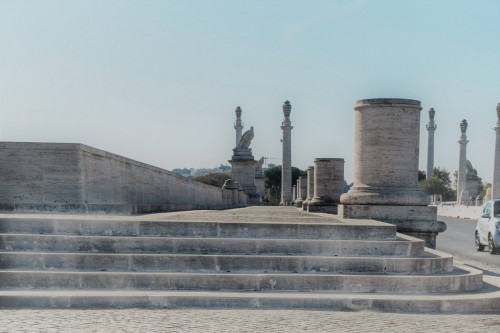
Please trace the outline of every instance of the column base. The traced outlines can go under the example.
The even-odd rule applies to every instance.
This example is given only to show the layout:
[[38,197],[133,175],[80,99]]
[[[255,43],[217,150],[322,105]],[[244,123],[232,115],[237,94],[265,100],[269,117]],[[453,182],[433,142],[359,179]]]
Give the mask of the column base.
[[371,219],[396,225],[397,231],[420,239],[424,240],[427,247],[436,248],[436,237],[438,233],[446,230],[446,223],[437,220],[437,207],[425,206],[412,206],[356,205],[338,205],[338,214],[340,218],[365,219]]
[[307,211],[310,212],[317,212],[333,214],[337,214],[338,210],[338,206],[336,205],[313,205],[309,204],[307,208]]

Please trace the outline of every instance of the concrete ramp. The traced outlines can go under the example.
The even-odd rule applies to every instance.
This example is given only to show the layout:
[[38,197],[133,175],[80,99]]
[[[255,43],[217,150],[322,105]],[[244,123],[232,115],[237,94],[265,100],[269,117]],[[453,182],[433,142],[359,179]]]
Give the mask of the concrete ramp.
[[344,220],[328,215],[306,213],[289,207],[250,207],[224,211],[195,211],[137,216],[26,214],[0,214],[0,306],[6,308],[121,308],[125,307],[172,308],[182,307],[355,310],[366,309],[408,312],[500,312],[500,283],[498,278],[484,277],[481,271],[454,262],[451,255],[424,248],[423,241],[396,233],[395,225],[368,220]]

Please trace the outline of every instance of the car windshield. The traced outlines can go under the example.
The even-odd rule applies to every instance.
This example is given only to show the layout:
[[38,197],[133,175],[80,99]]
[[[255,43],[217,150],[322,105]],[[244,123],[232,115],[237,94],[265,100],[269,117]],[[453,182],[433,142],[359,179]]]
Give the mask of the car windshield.
[[500,217],[500,202],[495,202],[494,205],[494,217]]

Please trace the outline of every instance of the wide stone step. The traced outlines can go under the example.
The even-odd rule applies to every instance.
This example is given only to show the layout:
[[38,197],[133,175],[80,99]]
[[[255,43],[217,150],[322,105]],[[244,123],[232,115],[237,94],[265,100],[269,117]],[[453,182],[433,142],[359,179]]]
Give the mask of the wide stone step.
[[331,291],[348,292],[383,293],[387,292],[408,293],[436,293],[459,292],[477,290],[482,287],[482,272],[474,270],[455,269],[452,273],[439,275],[408,275],[340,274],[311,273],[307,274],[273,273],[266,274],[230,273],[215,273],[131,272],[64,272],[4,270],[0,272],[0,284],[3,290],[10,289],[136,289],[153,290],[177,290],[264,291]]
[[420,294],[366,293],[317,292],[313,293],[293,292],[260,292],[182,291],[174,290],[170,291],[136,290],[84,290],[78,289],[56,290],[35,290],[31,289],[15,290],[0,290],[0,308],[76,309],[123,308],[165,308],[174,309],[178,308],[249,309],[294,309],[352,311],[367,310],[418,313],[500,313],[500,286],[499,279],[489,276],[485,276],[485,285],[476,293]]
[[415,258],[409,257],[336,257],[302,256],[239,255],[147,254],[96,254],[74,253],[44,253],[0,252],[0,269],[55,270],[110,271],[136,271],[145,272],[149,271],[174,272],[255,272],[259,273],[280,272],[300,273],[305,272],[350,273],[407,274],[433,274],[448,273],[453,270],[453,259],[450,255],[442,257],[430,255],[426,257]]
[[395,240],[322,240],[300,239],[217,238],[146,237],[110,236],[39,235],[21,234],[0,234],[0,251],[71,252],[112,253],[174,253],[197,254],[250,254],[301,255],[348,256],[421,256],[424,250],[424,242],[420,240],[399,238]]
[[293,223],[249,222],[198,222],[176,221],[143,221],[115,220],[54,219],[32,218],[0,218],[0,233],[50,234],[61,235],[133,236],[187,237],[200,238],[261,238],[284,239],[292,238],[301,239],[365,239],[380,240],[389,239],[394,240],[396,235],[396,226],[380,223],[364,223],[357,221],[351,224],[345,223]]

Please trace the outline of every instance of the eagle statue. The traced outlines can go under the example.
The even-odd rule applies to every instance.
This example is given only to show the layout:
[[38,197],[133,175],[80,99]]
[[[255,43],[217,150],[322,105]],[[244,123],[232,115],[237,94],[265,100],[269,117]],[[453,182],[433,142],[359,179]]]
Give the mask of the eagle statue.
[[254,136],[254,134],[253,125],[250,129],[243,134],[236,148],[234,149],[248,149]]

